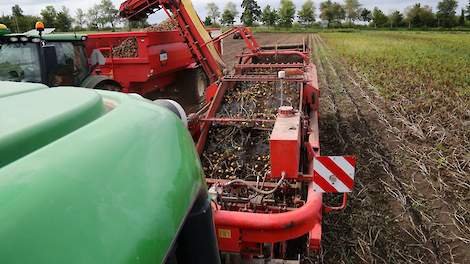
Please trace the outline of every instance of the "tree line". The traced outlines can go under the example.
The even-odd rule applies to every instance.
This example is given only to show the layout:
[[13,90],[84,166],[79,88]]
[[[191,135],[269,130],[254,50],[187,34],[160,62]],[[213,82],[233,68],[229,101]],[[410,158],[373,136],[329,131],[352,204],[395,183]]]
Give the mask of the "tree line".
[[[371,9],[363,8],[359,0],[345,0],[341,3],[329,0],[320,2],[318,14],[313,0],[306,0],[298,9],[292,0],[280,0],[279,9],[266,4],[262,9],[256,0],[242,0],[240,13],[236,4],[232,2],[226,3],[222,11],[214,2],[207,3],[206,7],[207,15],[204,21],[206,26],[234,25],[239,18],[241,23],[247,26],[254,26],[263,25],[269,27],[310,27],[314,26],[335,27],[351,27],[357,25],[366,25],[370,27],[381,28],[388,27],[392,28],[401,27],[413,28],[470,26],[470,0],[467,6],[458,12],[458,4],[456,0],[442,0],[438,3],[436,13],[430,6],[417,3],[408,7],[404,11],[395,10],[386,14],[378,7]],[[60,32],[91,30],[114,30],[118,25],[122,25],[117,9],[110,0],[102,0],[97,4],[86,10],[80,8],[72,15],[67,7],[63,6],[58,9],[51,5],[47,6],[40,11],[40,16],[25,15],[18,3],[11,8],[11,15],[0,16],[0,23],[6,24],[13,32],[23,32],[33,29],[36,21],[43,21],[46,27],[54,27]],[[146,20],[134,22],[125,22],[128,27],[136,28],[150,26]]]
[[13,33],[21,33],[33,29],[37,21],[42,21],[47,28],[56,28],[56,31],[63,32],[68,32],[74,30],[78,31],[87,30],[93,30],[110,29],[114,31],[117,24],[120,20],[118,16],[118,10],[110,0],[101,0],[101,1],[85,11],[80,8],[77,9],[74,15],[72,15],[67,7],[63,6],[58,9],[51,5],[44,7],[40,12],[40,16],[26,15],[18,4],[14,5],[11,9],[11,15],[6,15],[0,16],[0,23],[5,24]]
[[[241,4],[242,11],[240,18],[241,23],[247,26],[259,25],[260,24],[270,27],[284,27],[301,26],[306,27],[313,26],[340,27],[351,27],[359,24],[377,28],[392,27],[390,28],[401,27],[415,28],[438,27],[442,27],[451,28],[457,26],[470,26],[470,0],[466,7],[458,12],[458,2],[455,0],[443,0],[438,3],[436,13],[430,6],[417,3],[408,7],[404,11],[394,10],[386,15],[378,6],[371,9],[363,8],[359,0],[345,0],[342,3],[329,0],[320,2],[318,18],[314,2],[311,0],[306,0],[298,10],[292,0],[280,0],[279,9],[266,5],[262,10],[256,0],[243,0]],[[220,24],[228,26],[233,25],[238,17],[239,13],[234,3],[228,2],[221,13],[216,3],[211,2],[206,5],[206,9],[208,14],[204,21],[206,25],[218,25]]]

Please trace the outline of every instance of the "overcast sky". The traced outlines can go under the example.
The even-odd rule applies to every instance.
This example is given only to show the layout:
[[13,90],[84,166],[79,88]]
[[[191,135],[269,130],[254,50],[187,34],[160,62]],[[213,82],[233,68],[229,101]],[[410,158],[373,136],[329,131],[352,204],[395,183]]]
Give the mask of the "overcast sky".
[[[87,9],[100,1],[101,0],[0,0],[0,14],[11,14],[11,5],[19,4],[26,14],[30,14],[39,15],[41,9],[48,5],[53,5],[57,8],[64,5],[70,9],[73,16],[77,8]],[[435,10],[439,0],[419,0],[415,1],[411,0],[359,0],[363,7],[370,8],[377,6],[387,13],[395,9],[402,10],[408,6],[418,2],[431,6]],[[204,18],[206,14],[205,7],[208,2],[215,2],[222,10],[227,0],[193,0],[192,2],[201,18]],[[258,0],[259,5],[263,8],[265,5],[270,4],[271,6],[278,7],[280,0]],[[164,14],[160,14],[151,16],[150,22],[160,21]],[[297,8],[300,7],[305,0],[293,0]],[[463,8],[468,2],[467,0],[458,0],[460,5],[459,8]],[[125,0],[111,0],[118,7]],[[242,0],[231,0],[239,6]],[[321,1],[314,1],[317,7]],[[343,2],[343,0],[335,0],[339,2]],[[461,14],[459,10],[457,14]]]

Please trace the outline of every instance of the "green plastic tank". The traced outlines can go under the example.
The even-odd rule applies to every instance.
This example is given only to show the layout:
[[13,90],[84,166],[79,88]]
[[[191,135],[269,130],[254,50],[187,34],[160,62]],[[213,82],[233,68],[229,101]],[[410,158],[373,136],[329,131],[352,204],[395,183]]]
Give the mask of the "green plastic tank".
[[183,123],[177,116],[167,109],[135,96],[111,92],[77,88],[48,88],[39,84],[0,82],[0,263],[158,263],[164,262],[177,241],[178,234],[197,198],[205,193],[202,170],[192,140]]

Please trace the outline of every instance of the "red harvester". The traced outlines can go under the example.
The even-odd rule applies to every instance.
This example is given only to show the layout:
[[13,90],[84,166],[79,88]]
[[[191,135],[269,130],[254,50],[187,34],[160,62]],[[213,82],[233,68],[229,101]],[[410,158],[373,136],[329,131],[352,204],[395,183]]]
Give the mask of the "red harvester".
[[[180,34],[188,45],[190,53],[206,74],[210,82],[206,92],[207,105],[199,112],[190,116],[189,125],[201,157],[212,153],[206,143],[221,129],[228,127],[247,128],[251,130],[270,134],[267,153],[269,158],[263,166],[271,169],[261,177],[254,180],[231,171],[221,164],[209,165],[225,177],[208,177],[210,169],[206,168],[206,179],[212,199],[214,220],[220,250],[224,253],[224,259],[236,258],[233,254],[244,259],[297,259],[311,250],[320,250],[322,213],[345,208],[347,193],[352,190],[354,182],[355,160],[352,156],[320,156],[319,130],[318,123],[319,116],[318,109],[320,93],[315,65],[310,61],[310,50],[306,44],[263,48],[259,46],[248,29],[236,28],[215,39],[208,37],[189,0],[128,0],[120,6],[120,15],[130,19],[139,19],[162,8],[176,24]],[[226,97],[235,89],[242,90],[262,84],[280,96],[268,107],[273,115],[255,115],[250,111],[235,116],[227,114],[231,107],[224,107],[232,101]],[[213,45],[233,32],[239,34],[248,45],[248,49],[241,54],[233,74],[224,74],[223,65]],[[231,157],[226,161],[241,165],[244,159],[257,153],[254,149],[263,142],[254,142],[243,145],[245,151]],[[325,192],[343,193],[343,204],[337,208],[323,205],[322,197]]]

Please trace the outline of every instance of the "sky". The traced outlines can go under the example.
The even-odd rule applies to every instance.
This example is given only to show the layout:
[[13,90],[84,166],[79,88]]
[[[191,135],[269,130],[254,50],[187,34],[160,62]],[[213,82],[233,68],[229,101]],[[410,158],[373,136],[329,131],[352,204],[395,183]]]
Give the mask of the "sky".
[[[5,14],[11,14],[11,7],[15,4],[19,4],[25,13],[28,14],[39,15],[41,9],[48,5],[53,5],[58,9],[59,7],[64,5],[71,10],[71,14],[74,15],[77,8],[81,8],[85,10],[89,8],[101,0],[0,0],[0,15]],[[396,9],[403,11],[406,7],[418,2],[424,5],[429,5],[435,10],[439,0],[359,0],[363,7],[371,9],[377,6],[387,14]],[[193,0],[192,2],[201,18],[206,17],[206,12],[205,7],[208,2],[215,2],[221,10],[228,1],[226,0]],[[280,0],[258,0],[259,4],[262,8],[268,4],[277,8],[279,5]],[[154,23],[159,21],[166,16],[161,10],[159,14],[153,15],[149,18],[150,23]],[[458,0],[459,4],[459,10],[468,4],[468,0]],[[293,1],[298,9],[305,0],[293,0]],[[111,0],[117,7],[125,0]],[[240,6],[241,0],[233,0],[231,1]],[[318,9],[320,0],[314,1]],[[343,0],[335,0],[338,2],[343,2]],[[456,13],[460,14],[460,10]]]

